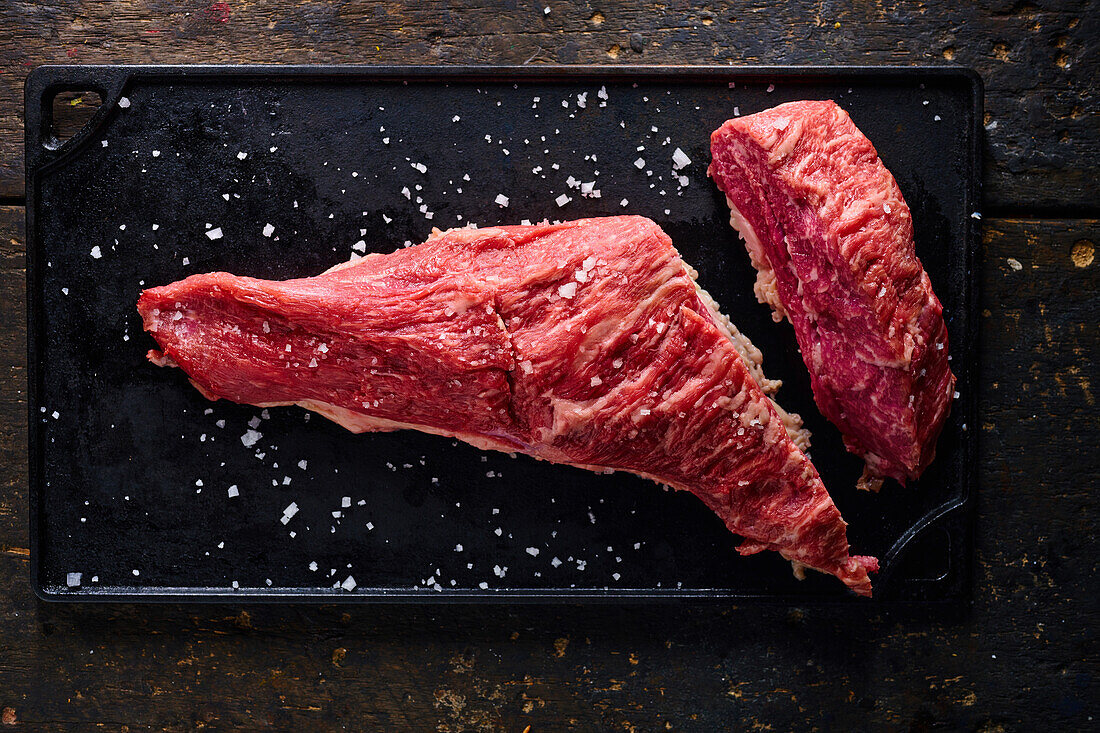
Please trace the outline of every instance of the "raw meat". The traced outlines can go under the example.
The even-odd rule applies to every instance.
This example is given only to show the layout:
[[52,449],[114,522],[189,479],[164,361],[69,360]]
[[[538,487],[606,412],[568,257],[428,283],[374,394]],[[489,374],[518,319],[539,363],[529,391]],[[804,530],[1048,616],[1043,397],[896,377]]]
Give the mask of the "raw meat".
[[758,114],[731,119],[712,134],[710,174],[726,196],[732,213],[731,223],[743,237],[757,272],[757,299],[772,306],[777,321],[785,317],[792,322],[819,409],[843,432],[847,448],[867,462],[861,486],[877,490],[884,476],[903,482],[918,477],[934,457],[935,445],[950,408],[955,381],[948,364],[947,335],[941,305],[915,252],[911,215],[898,186],[870,143],[842,108],[829,100],[787,103]]
[[796,564],[834,574],[858,593],[869,595],[874,558],[849,556],[845,525],[812,464],[787,431],[799,437],[796,417],[785,419],[756,382],[758,352],[714,311],[662,229],[646,218],[627,216],[545,225],[440,231],[422,245],[348,262],[316,277],[276,282],[211,272],[143,292],[138,304],[145,326],[162,347],[148,355],[155,363],[181,366],[204,396],[263,406],[297,404],[320,413],[356,432],[408,428],[455,437],[481,448],[520,452],[542,459],[594,470],[621,469],[695,494],[746,542],[738,549],[744,555],[772,548]]

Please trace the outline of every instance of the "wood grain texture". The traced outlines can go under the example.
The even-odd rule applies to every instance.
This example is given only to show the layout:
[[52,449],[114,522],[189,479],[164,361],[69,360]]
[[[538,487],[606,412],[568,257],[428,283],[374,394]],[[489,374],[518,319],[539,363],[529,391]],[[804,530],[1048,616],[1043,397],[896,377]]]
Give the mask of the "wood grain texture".
[[985,0],[975,2],[908,0],[844,3],[799,0],[779,4],[757,0],[713,4],[672,0],[633,3],[622,0],[502,2],[463,0],[403,4],[394,0],[239,0],[231,2],[139,0],[53,0],[0,3],[0,196],[22,197],[22,83],[31,67],[45,63],[233,63],[510,64],[534,63],[679,64],[959,64],[978,69],[986,83],[986,207],[994,211],[1023,211],[1053,215],[1096,215],[1100,162],[1100,116],[1096,84],[1100,53],[1100,19],[1094,0]]
[[540,731],[891,730],[1082,730],[1100,714],[1094,580],[1099,552],[1090,496],[1100,487],[1099,430],[1090,362],[1098,345],[1100,221],[986,220],[982,288],[980,489],[975,588],[971,608],[906,609],[867,605],[833,607],[670,605],[486,607],[68,606],[37,603],[27,583],[22,208],[0,208],[0,568],[0,706],[16,730],[338,730]]

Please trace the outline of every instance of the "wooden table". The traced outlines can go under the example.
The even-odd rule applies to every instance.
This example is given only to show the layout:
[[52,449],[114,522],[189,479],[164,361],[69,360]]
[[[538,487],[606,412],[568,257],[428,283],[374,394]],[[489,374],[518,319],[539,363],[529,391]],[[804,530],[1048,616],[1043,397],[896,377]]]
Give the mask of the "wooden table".
[[[663,3],[460,0],[432,3],[255,0],[251,2],[54,0],[0,5],[0,537],[0,730],[176,730],[218,729],[482,731],[825,730],[1096,730],[1100,717],[1095,579],[1099,554],[1092,495],[1098,484],[1097,352],[1100,131],[1097,100],[1099,25],[1096,3],[1078,0],[852,3],[815,2]],[[954,609],[684,605],[575,607],[69,607],[36,602],[28,581],[21,83],[30,67],[51,62],[513,63],[962,64],[978,69],[986,83],[981,330],[980,498],[972,604]]]

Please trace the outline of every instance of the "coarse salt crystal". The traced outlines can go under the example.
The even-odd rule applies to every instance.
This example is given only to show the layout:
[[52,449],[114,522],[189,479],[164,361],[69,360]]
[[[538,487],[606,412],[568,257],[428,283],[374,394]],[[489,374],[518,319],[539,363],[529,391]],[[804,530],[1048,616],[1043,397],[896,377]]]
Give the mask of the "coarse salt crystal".
[[242,443],[245,447],[250,447],[256,444],[262,436],[262,433],[252,429],[249,429],[240,439]]
[[275,229],[273,225],[268,223],[263,227],[262,233],[264,237],[271,237]]
[[562,298],[570,299],[575,296],[577,289],[577,282],[568,282],[558,287],[558,293]]
[[236,157],[240,160],[244,160],[246,159],[248,154],[242,151],[243,152],[238,152]]
[[644,168],[646,163],[643,158],[640,157],[634,161],[634,166],[640,170]]
[[97,245],[91,249],[90,254],[93,258],[98,259],[102,257],[102,253],[100,247]]
[[601,385],[603,383],[601,378],[598,376],[593,376],[590,380],[590,386],[594,386],[593,387]]
[[352,591],[356,586],[356,582],[350,574],[340,585],[346,591]]
[[503,207],[507,207],[509,204],[509,198],[502,194],[498,194],[495,199],[495,203]]
[[566,204],[572,200],[568,195],[563,193],[555,199],[555,201],[558,207],[562,207]]
[[674,152],[672,157],[674,170],[678,170],[690,164],[691,160],[678,146]]
[[218,227],[209,230],[205,233],[207,237],[211,240],[215,240],[219,239],[223,237],[223,233],[222,228]]
[[536,547],[526,547],[526,552],[533,557],[538,557],[540,550]]
[[524,374],[531,374],[533,371],[533,366],[531,360],[525,360],[521,361],[519,365]]
[[228,488],[227,493],[229,498],[234,498],[239,496],[239,490],[237,485],[233,485]]
[[71,572],[66,574],[66,585],[69,587],[75,587],[80,586],[81,583],[82,573],[76,572]]
[[130,100],[126,97],[121,97],[118,102],[118,106],[123,109],[130,108],[131,104]]

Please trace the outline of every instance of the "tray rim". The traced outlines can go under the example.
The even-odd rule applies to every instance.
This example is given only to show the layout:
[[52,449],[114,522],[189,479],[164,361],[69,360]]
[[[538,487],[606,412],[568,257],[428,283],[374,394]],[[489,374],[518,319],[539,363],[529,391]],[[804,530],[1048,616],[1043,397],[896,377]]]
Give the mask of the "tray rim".
[[[979,213],[981,197],[984,83],[974,69],[957,65],[872,66],[868,65],[536,65],[429,65],[129,64],[109,65],[45,64],[32,69],[24,84],[28,440],[29,578],[34,593],[41,601],[67,603],[275,603],[298,604],[448,603],[535,604],[704,601],[728,601],[810,605],[862,602],[853,594],[827,596],[733,592],[728,589],[552,589],[524,588],[433,591],[362,586],[351,592],[323,589],[148,586],[131,590],[125,586],[72,590],[44,584],[40,576],[39,515],[42,448],[37,410],[39,406],[38,319],[43,304],[35,287],[39,266],[35,219],[38,178],[84,146],[133,80],[196,79],[294,81],[431,81],[585,80],[756,81],[781,78],[820,81],[847,79],[954,79],[968,86],[971,119],[964,207]],[[969,604],[973,572],[973,535],[977,498],[977,447],[981,431],[967,429],[961,448],[965,467],[958,496],[925,513],[898,538],[882,558],[885,570],[876,577],[876,586],[889,583],[907,546],[927,529],[958,517],[966,540],[960,582]],[[977,413],[978,297],[979,218],[965,220],[963,311],[968,315],[963,342],[952,349],[959,359],[954,371],[964,374],[968,392],[953,406],[972,427]],[[46,138],[52,114],[48,104],[58,90],[97,90],[103,103],[81,130],[61,144]],[[961,599],[888,599],[871,599],[875,606],[899,604],[941,605]]]

